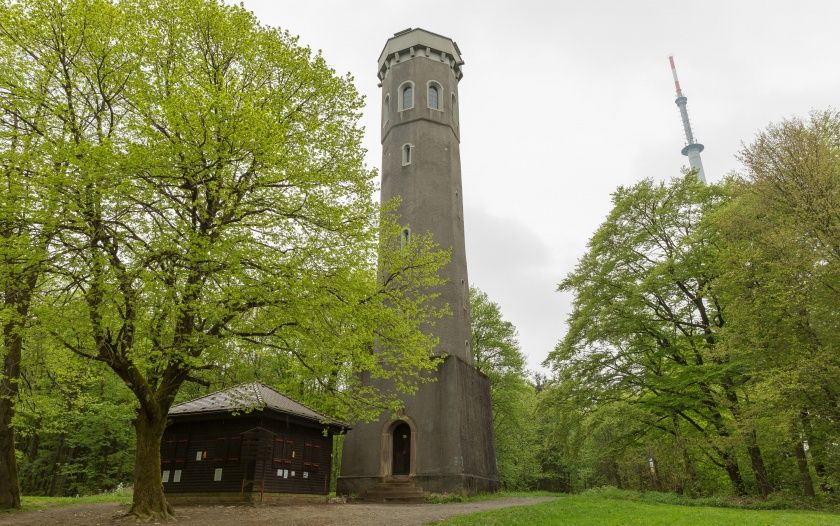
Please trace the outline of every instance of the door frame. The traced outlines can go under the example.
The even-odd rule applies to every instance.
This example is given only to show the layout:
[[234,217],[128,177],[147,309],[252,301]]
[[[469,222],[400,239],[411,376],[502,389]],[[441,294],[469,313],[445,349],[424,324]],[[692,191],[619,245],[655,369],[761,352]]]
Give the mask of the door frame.
[[[416,423],[409,417],[404,415],[385,423],[381,436],[380,475],[385,478],[389,478],[394,477],[392,468],[393,460],[393,433],[396,427],[402,423],[406,423],[410,428],[409,477],[413,477],[416,473],[416,450],[417,438]],[[403,477],[406,475],[399,475],[396,477]]]

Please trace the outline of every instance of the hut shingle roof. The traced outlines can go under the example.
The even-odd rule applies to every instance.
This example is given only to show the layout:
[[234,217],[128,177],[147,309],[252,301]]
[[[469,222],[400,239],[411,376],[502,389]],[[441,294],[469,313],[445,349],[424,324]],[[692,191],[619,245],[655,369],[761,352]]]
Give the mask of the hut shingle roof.
[[268,409],[297,416],[302,418],[343,428],[350,428],[348,424],[331,418],[304,405],[261,383],[249,383],[239,385],[212,393],[171,407],[169,411],[169,416],[189,415],[207,413],[260,410]]

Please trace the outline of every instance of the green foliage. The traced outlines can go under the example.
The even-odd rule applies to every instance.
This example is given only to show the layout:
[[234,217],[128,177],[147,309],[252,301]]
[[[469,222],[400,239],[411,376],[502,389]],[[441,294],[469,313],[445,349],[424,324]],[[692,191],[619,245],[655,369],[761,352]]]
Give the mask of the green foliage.
[[[449,257],[421,235],[405,250],[394,247],[398,225],[374,203],[374,173],[363,165],[362,130],[357,123],[363,103],[350,78],[336,75],[323,59],[285,32],[260,25],[250,11],[215,0],[131,0],[31,0],[3,3],[0,37],[4,61],[0,81],[0,104],[9,117],[3,121],[3,132],[39,139],[39,183],[57,190],[56,234],[50,241],[49,291],[40,300],[39,322],[54,346],[110,368],[133,395],[138,439],[153,446],[138,451],[155,451],[169,409],[184,382],[208,383],[260,360],[270,363],[280,385],[295,381],[318,386],[318,407],[344,418],[370,418],[383,408],[396,407],[399,391],[411,393],[436,361],[431,352],[436,342],[425,330],[441,312],[428,291],[441,282],[436,272]],[[159,479],[157,458],[136,458],[134,512],[144,518],[168,516]],[[398,392],[385,394],[361,385],[360,375],[391,379]],[[92,473],[88,467],[68,465],[63,468],[73,478]],[[112,407],[86,402],[82,404],[106,419]],[[92,439],[83,427],[76,438],[86,444]],[[119,479],[115,471],[96,484],[107,484]]]
[[668,184],[645,181],[614,193],[614,209],[590,241],[589,251],[559,287],[576,294],[567,334],[547,360],[556,371],[557,397],[581,413],[573,426],[579,428],[577,443],[566,446],[579,469],[571,487],[607,484],[657,488],[667,486],[678,491],[698,491],[705,485],[705,474],[687,451],[695,444],[713,463],[725,469],[736,492],[744,491],[735,451],[734,425],[740,414],[740,387],[745,379],[728,354],[720,352],[717,336],[726,319],[714,283],[715,248],[701,220],[727,202],[726,188],[702,186],[691,173]]
[[813,505],[832,505],[837,486],[838,458],[834,437],[840,434],[839,392],[840,364],[837,359],[840,257],[840,114],[830,111],[814,113],[809,121],[794,119],[768,128],[740,153],[747,172],[717,185],[702,185],[690,174],[668,183],[642,182],[615,192],[612,212],[590,241],[588,252],[559,287],[576,294],[567,334],[546,361],[556,372],[541,401],[543,443],[540,456],[545,476],[559,488],[578,490],[605,485],[642,490],[667,490],[690,495],[724,495],[729,492],[760,495],[768,507],[785,506],[804,497]]
[[84,361],[48,345],[49,340],[41,340],[41,347],[34,339],[30,344],[25,367],[27,380],[22,391],[15,420],[21,453],[20,472],[23,492],[28,495],[89,495],[111,490],[131,483],[135,438],[130,425],[134,412],[130,392],[100,364]]
[[519,347],[516,330],[512,323],[503,319],[499,305],[491,301],[485,293],[471,286],[470,295],[472,346],[474,361],[477,368],[489,377],[490,384],[497,466],[503,488],[510,490],[531,488],[539,474],[539,467],[535,455],[536,429],[534,425],[536,395],[533,385],[528,381],[524,356]]
[[[840,362],[836,350],[840,338],[837,311],[840,300],[840,127],[840,114],[834,111],[814,112],[808,122],[797,118],[771,126],[742,151],[741,158],[747,170],[737,199],[716,217],[726,249],[721,260],[723,290],[731,309],[730,322],[725,332],[727,346],[753,364],[756,385],[754,414],[771,435],[791,437],[778,443],[779,448],[795,449],[806,442],[816,481],[823,490],[840,487],[840,453],[832,444],[840,429]],[[788,476],[789,485],[798,484],[810,493],[808,477],[800,468],[800,477]]]
[[793,509],[840,512],[836,505],[828,501],[821,502],[782,492],[775,493],[767,499],[749,498],[736,498],[729,496],[689,497],[667,492],[623,490],[608,486],[603,486],[586,490],[580,494],[589,497],[630,501],[657,504],[748,509],[769,510]]

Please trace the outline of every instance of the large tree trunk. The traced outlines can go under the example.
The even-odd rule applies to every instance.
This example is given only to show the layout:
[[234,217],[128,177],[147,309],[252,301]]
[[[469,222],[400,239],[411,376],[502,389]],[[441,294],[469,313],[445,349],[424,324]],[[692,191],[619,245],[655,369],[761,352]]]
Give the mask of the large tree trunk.
[[766,498],[772,491],[772,487],[769,481],[762,454],[758,445],[755,430],[751,435],[748,451],[751,461],[752,466],[756,479],[757,487],[762,497]]
[[808,411],[804,409],[800,411],[800,418],[802,425],[805,438],[809,446],[808,453],[810,454],[811,460],[820,483],[821,490],[827,493],[833,492],[833,488],[828,481],[827,477],[828,473],[824,460],[824,453],[825,449],[824,442],[820,440],[815,436]]
[[[0,456],[0,509],[20,508],[20,494],[15,453],[15,433],[11,425],[14,412],[14,403],[11,397],[5,394],[0,396],[0,430]],[[0,390],[7,392],[8,377],[4,375]]]
[[4,344],[6,352],[0,385],[0,509],[20,508],[20,492],[15,454],[15,431],[12,425],[18,391],[18,384],[22,346],[22,337],[20,324],[12,320],[7,323],[4,328]]
[[133,503],[129,513],[144,521],[167,521],[174,517],[172,508],[166,500],[161,479],[161,465],[160,450],[162,437],[166,423],[165,411],[162,415],[149,416],[141,407],[134,421],[137,442],[135,459]]
[[808,465],[807,458],[803,442],[797,440],[794,450],[801,479],[802,482],[803,492],[806,497],[815,497],[815,492],[812,478],[811,477]]
[[[15,412],[15,406],[19,393],[20,367],[24,337],[23,332],[28,316],[33,292],[37,284],[39,274],[37,264],[21,272],[13,272],[5,276],[8,282],[4,291],[4,307],[11,315],[3,328],[3,343],[5,354],[0,385],[0,509],[20,508],[20,491],[15,451],[15,431],[12,425]],[[3,232],[3,237],[8,240],[10,232]],[[2,264],[10,265],[5,258]]]
[[728,477],[729,477],[736,495],[741,496],[746,495],[746,489],[736,458],[729,452],[723,454],[723,459]]

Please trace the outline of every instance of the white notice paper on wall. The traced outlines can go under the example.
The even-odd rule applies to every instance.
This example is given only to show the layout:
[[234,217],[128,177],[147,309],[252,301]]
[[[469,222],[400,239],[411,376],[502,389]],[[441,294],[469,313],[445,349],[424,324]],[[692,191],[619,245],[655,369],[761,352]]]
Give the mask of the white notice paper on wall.
[[222,468],[216,468],[214,474],[214,481],[221,481],[222,479]]
[[180,482],[181,480],[181,478],[182,470],[178,469],[180,470],[175,470],[173,474],[173,482],[176,483]]
[[295,477],[295,471],[291,471],[291,472],[290,476],[293,477]]
[[304,479],[308,478],[308,472],[304,471],[302,475]]
[[169,480],[170,471],[168,470],[164,470],[162,473],[162,481],[163,483],[167,483]]
[[202,460],[202,451],[197,451],[196,454],[196,459],[194,460],[198,461]]

